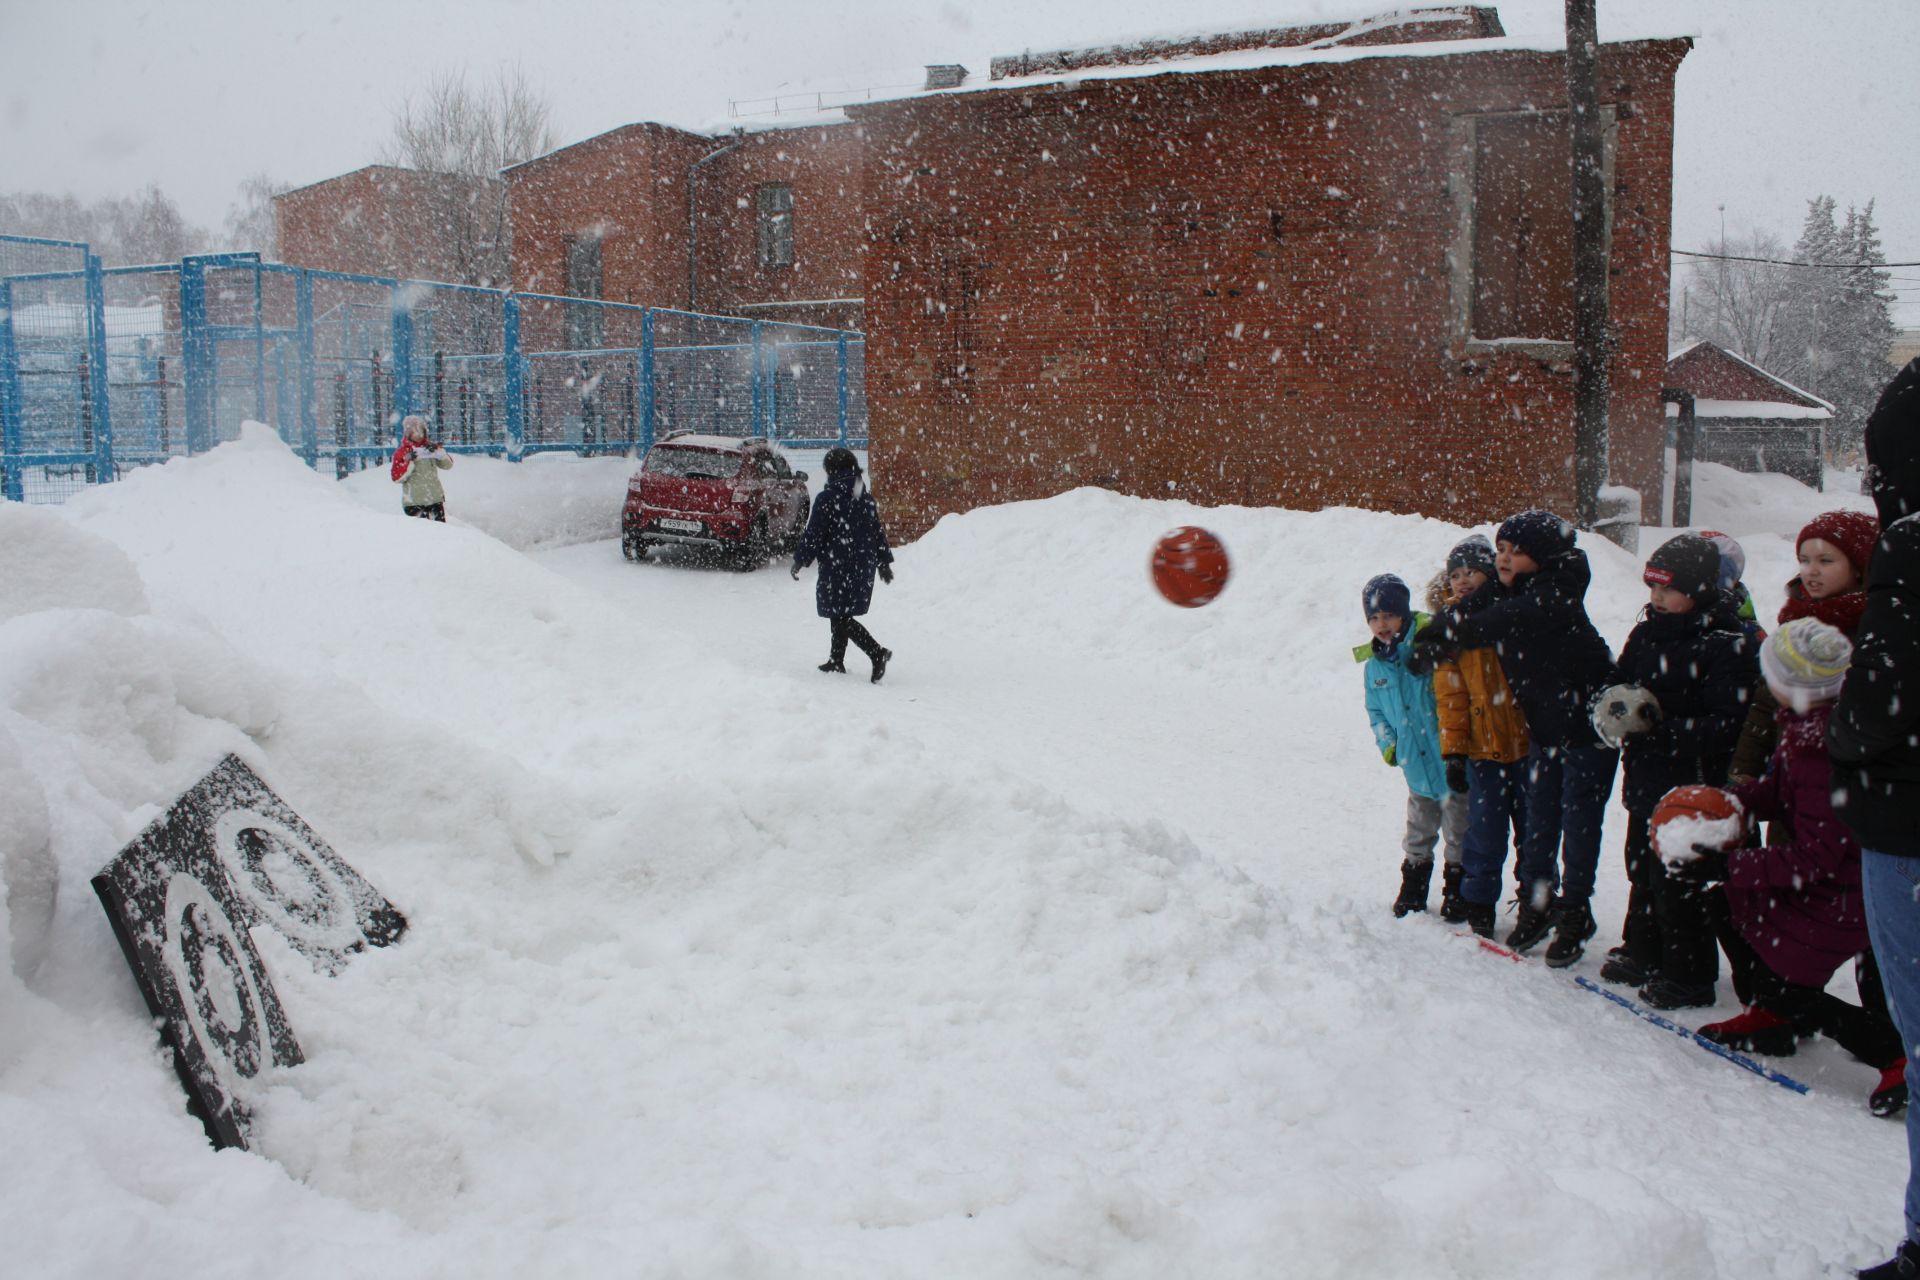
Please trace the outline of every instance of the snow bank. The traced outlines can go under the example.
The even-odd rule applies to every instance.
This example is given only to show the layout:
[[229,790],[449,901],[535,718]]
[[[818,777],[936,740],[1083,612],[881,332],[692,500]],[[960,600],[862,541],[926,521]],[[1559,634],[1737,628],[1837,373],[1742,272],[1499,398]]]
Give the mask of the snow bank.
[[[9,837],[42,849],[57,903],[26,968],[0,968],[0,1140],[13,1178],[0,1202],[0,1257],[10,1272],[856,1277],[1812,1274],[1824,1263],[1865,1260],[1899,1232],[1899,1129],[1866,1117],[1871,1071],[1813,1044],[1795,1061],[1816,1093],[1794,1098],[1588,999],[1539,969],[1489,960],[1427,919],[1393,920],[1404,791],[1370,748],[1351,647],[1365,637],[1357,593],[1365,579],[1391,569],[1420,588],[1465,530],[1414,517],[1145,503],[1088,490],[949,518],[901,554],[868,622],[899,655],[883,686],[813,670],[827,639],[806,584],[669,563],[625,564],[611,538],[626,466],[467,464],[448,473],[454,525],[402,518],[385,477],[316,477],[259,430],[212,454],[142,472],[3,530],[47,563],[0,589],[0,793]],[[257,931],[308,1063],[275,1078],[261,1107],[258,1151],[214,1155],[181,1098],[86,879],[200,771],[237,750],[410,920],[400,945],[360,956],[337,978]],[[1182,523],[1217,531],[1234,557],[1234,577],[1219,601],[1199,611],[1161,603],[1146,582],[1148,549]],[[1609,543],[1590,545],[1600,629],[1617,645],[1645,597],[1637,561]],[[1614,812],[1598,914],[1624,902]],[[1755,560],[1777,568],[1766,528],[1738,529]]]

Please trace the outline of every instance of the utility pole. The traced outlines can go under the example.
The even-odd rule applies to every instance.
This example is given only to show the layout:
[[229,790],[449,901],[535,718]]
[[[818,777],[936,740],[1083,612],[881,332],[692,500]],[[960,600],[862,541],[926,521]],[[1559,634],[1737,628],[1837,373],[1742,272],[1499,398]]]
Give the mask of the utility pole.
[[1574,438],[1576,524],[1583,529],[1594,529],[1601,513],[1599,494],[1608,477],[1609,426],[1609,316],[1602,128],[1597,91],[1597,22],[1594,0],[1565,0],[1566,66],[1571,142],[1574,289],[1574,326],[1573,343],[1575,407]]

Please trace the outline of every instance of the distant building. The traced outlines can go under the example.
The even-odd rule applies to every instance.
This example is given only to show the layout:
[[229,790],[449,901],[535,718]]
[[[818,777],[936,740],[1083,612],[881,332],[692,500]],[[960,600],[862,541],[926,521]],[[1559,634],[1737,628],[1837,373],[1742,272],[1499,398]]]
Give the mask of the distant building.
[[[1723,464],[1748,473],[1777,472],[1791,476],[1816,489],[1824,489],[1825,433],[1834,416],[1834,405],[1781,379],[1736,354],[1707,341],[1694,341],[1672,352],[1667,364],[1666,385],[1694,395],[1697,426],[1696,459]],[[1668,406],[1669,417],[1678,417],[1678,406]]]
[[496,198],[499,182],[383,165],[372,165],[273,197],[280,259],[293,265],[375,276],[459,282],[476,255],[475,246],[462,243],[474,220],[447,216],[450,206],[484,207]]
[[1894,369],[1903,368],[1914,359],[1920,356],[1920,329],[1910,328],[1897,331],[1889,355],[1890,363]]

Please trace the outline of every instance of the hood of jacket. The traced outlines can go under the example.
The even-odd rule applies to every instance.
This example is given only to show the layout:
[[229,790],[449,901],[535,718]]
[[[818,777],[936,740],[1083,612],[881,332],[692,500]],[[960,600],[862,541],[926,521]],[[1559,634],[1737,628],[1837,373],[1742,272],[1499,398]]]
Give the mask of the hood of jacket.
[[1904,366],[1884,389],[1866,423],[1865,440],[1869,484],[1883,529],[1900,519],[1920,511],[1920,356]]

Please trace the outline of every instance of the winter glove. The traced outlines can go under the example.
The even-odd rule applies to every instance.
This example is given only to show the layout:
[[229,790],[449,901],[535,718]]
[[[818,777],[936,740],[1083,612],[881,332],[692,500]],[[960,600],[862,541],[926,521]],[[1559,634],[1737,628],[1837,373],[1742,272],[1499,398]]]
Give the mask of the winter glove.
[[1443,756],[1446,784],[1453,794],[1466,794],[1469,789],[1467,758],[1459,755]]
[[1687,861],[1667,866],[1669,873],[1682,881],[1698,885],[1704,885],[1725,881],[1729,873],[1729,853],[1725,850],[1696,842],[1692,847],[1695,856]]
[[1430,675],[1437,664],[1448,657],[1448,650],[1444,642],[1436,638],[1431,638],[1423,631],[1416,639],[1405,661],[1405,667],[1409,674],[1419,677]]
[[889,584],[894,580],[894,574],[890,564],[883,563],[878,566],[878,574],[882,582]]
[[801,573],[801,566],[796,562],[791,567],[791,577],[797,581]]
[[1385,763],[1389,766],[1394,766],[1396,763],[1396,748],[1393,744],[1382,748],[1382,756]]

